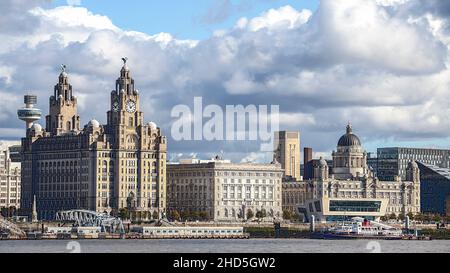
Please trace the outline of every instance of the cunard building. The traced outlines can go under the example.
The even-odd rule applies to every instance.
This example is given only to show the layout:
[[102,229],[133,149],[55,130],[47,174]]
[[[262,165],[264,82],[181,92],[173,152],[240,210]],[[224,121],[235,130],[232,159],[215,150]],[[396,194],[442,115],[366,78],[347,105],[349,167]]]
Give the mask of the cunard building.
[[78,102],[64,66],[49,102],[49,111],[44,128],[37,124],[30,125],[22,142],[22,194],[21,205],[24,213],[31,215],[34,197],[36,197],[37,209],[39,219],[54,219],[55,213],[62,210],[83,209],[95,211],[116,213],[121,209],[126,208],[144,218],[157,214],[161,217],[166,210],[166,139],[154,122],[144,123],[144,114],[140,110],[140,96],[125,59],[114,89],[110,95],[110,109],[107,113],[107,124],[102,125],[94,119],[81,128],[77,107]]

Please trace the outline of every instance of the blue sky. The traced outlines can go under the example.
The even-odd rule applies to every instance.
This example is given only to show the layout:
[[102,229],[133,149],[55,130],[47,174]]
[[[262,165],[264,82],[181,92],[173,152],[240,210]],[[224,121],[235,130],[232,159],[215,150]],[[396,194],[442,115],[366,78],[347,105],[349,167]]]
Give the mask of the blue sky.
[[[127,1],[119,0],[81,0],[81,6],[85,7],[95,14],[100,14],[108,16],[114,24],[126,30],[140,31],[149,34],[156,34],[162,32],[167,32],[180,39],[204,39],[210,36],[214,30],[232,27],[240,17],[254,17],[271,8],[277,8],[286,5],[290,5],[297,9],[305,9],[316,10],[320,0],[229,0],[235,8],[228,14],[224,14],[225,20],[216,22],[206,22],[205,18],[212,10],[214,15],[223,12],[223,8],[222,3],[227,2],[226,0],[134,0]],[[56,6],[67,5],[68,0],[57,0],[51,5]]]

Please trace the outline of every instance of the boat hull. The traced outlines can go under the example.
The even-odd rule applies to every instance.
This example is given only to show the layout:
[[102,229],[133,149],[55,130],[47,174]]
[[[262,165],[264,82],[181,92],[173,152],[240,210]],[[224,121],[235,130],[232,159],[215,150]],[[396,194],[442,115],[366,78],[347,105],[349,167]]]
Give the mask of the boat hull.
[[313,237],[315,238],[329,240],[402,240],[403,238],[402,236],[388,235],[370,235],[350,234],[342,234],[324,233],[320,233],[322,234],[317,234]]

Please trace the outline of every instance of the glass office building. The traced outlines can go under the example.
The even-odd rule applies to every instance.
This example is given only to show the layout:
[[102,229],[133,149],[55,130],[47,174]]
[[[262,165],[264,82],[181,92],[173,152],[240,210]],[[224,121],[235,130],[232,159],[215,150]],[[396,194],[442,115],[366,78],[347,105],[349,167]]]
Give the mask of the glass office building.
[[297,208],[297,213],[309,221],[313,215],[314,215],[317,222],[334,222],[338,221],[349,220],[354,217],[361,217],[370,220],[378,220],[383,216],[388,215],[388,206],[389,200],[382,198],[354,199],[321,197],[321,198],[307,200],[304,205],[299,205]]
[[352,200],[331,200],[330,203],[329,208],[330,206],[330,211],[335,212],[359,212],[363,213],[368,212],[380,212],[381,206],[381,201],[364,201],[356,200],[358,201]]
[[444,168],[433,166],[434,165],[424,164],[419,162],[418,164],[421,172],[421,204],[422,212],[425,213],[445,215],[450,215],[450,168]]
[[445,168],[450,168],[450,150],[438,149],[405,148],[397,147],[391,148],[379,148],[377,152],[377,175],[380,180],[387,181],[394,181],[396,176],[402,177],[402,180],[406,180],[406,170],[409,162],[414,161]]

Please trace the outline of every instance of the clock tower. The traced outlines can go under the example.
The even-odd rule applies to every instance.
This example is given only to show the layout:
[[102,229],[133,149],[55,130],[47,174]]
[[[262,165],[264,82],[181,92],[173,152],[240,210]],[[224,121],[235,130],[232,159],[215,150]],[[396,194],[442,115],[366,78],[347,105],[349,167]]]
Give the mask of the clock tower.
[[166,205],[165,189],[166,185],[166,138],[161,134],[161,130],[152,122],[144,124],[144,115],[140,108],[140,96],[139,91],[135,89],[135,82],[131,75],[127,62],[127,58],[123,58],[123,66],[120,72],[120,76],[116,81],[115,89],[111,93],[110,109],[107,114],[107,123],[106,130],[110,137],[112,154],[115,159],[115,173],[114,190],[113,207],[122,208],[127,208],[131,211],[144,213],[150,211],[154,213],[158,212],[159,218],[164,216]]
[[132,134],[138,134],[137,129],[143,125],[143,114],[140,110],[140,102],[139,91],[135,89],[134,79],[131,78],[130,71],[127,64],[127,58],[122,58],[124,64],[120,72],[120,76],[116,82],[116,89],[111,92],[111,107],[108,113],[108,124],[111,131],[115,134],[116,138],[114,141],[116,144],[116,148],[126,148],[128,142],[127,141],[126,136]]

